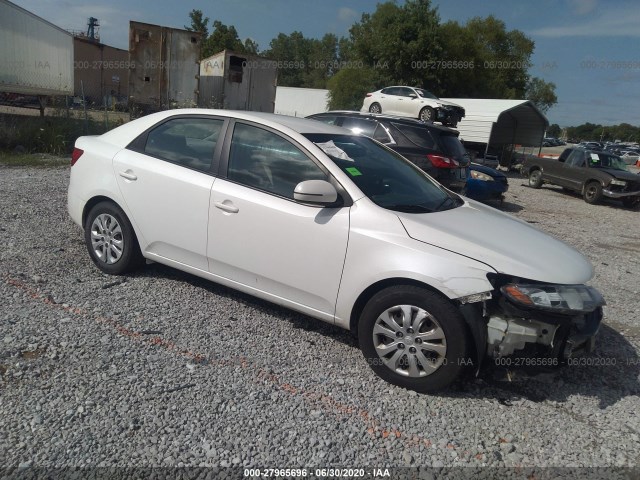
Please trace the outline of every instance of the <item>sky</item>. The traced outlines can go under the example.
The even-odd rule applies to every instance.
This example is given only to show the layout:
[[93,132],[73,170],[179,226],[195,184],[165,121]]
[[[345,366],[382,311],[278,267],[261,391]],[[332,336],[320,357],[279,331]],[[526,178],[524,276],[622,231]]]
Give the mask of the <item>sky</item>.
[[[555,84],[559,103],[547,112],[548,121],[564,126],[578,125],[587,122],[605,125],[628,123],[640,126],[640,5],[637,0],[431,0],[437,6],[441,21],[454,20],[464,24],[471,17],[493,15],[504,21],[508,29],[519,29],[536,43],[530,74]],[[212,20],[218,20],[227,25],[234,25],[242,39],[249,37],[258,43],[260,49],[268,49],[270,40],[282,33],[288,34],[296,30],[308,37],[321,38],[326,32],[347,37],[350,26],[364,14],[375,11],[377,1],[367,0],[188,0],[177,2],[173,0],[101,0],[11,0],[16,4],[65,29],[86,30],[87,18],[91,16],[99,18],[101,42],[117,47],[128,49],[128,21],[132,20],[181,28],[190,23],[188,13],[193,9],[199,9]]]

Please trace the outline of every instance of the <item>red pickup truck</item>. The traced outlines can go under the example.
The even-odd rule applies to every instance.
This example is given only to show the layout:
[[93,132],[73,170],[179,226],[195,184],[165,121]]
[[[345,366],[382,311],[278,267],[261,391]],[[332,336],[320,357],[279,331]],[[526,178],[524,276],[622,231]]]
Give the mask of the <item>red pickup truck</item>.
[[629,172],[624,161],[615,155],[606,152],[572,147],[564,150],[559,159],[529,157],[522,165],[522,174],[528,177],[530,187],[539,188],[545,183],[561,186],[566,190],[574,191],[582,195],[586,202],[592,204],[598,203],[605,197],[622,200],[624,206],[632,208],[640,204],[640,176]]

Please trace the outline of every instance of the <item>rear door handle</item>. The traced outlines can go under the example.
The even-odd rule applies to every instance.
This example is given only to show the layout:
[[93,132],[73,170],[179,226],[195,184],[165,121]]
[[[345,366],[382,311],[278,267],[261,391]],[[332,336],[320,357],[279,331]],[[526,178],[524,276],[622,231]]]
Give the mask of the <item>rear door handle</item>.
[[221,202],[215,202],[214,205],[218,208],[226,212],[231,213],[237,213],[240,209],[236,207],[232,204],[230,202],[229,204]]
[[124,178],[128,180],[134,181],[137,180],[137,176],[134,174],[129,170],[125,171],[123,171],[119,172],[119,175]]

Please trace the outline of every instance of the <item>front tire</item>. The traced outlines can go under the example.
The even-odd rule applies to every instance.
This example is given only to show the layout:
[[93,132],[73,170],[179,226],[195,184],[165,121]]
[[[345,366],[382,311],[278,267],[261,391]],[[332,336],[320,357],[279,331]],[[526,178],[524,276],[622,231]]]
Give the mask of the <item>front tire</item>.
[[369,110],[370,113],[379,114],[383,113],[381,107],[379,103],[374,103],[370,105]]
[[596,204],[600,202],[603,196],[602,186],[599,182],[593,181],[586,185],[584,190],[583,197],[586,202],[590,204]]
[[370,299],[363,310],[358,325],[358,335],[360,347],[369,365],[376,374],[389,383],[422,393],[431,393],[444,389],[457,379],[467,363],[468,340],[467,329],[460,312],[444,298],[434,292],[415,286],[395,286],[384,289]]
[[529,173],[528,182],[530,187],[535,188],[537,189],[541,187],[543,183],[542,177],[542,173],[539,169],[535,169],[537,170],[534,170]]
[[433,108],[429,107],[425,107],[419,111],[419,119],[425,122],[433,123],[435,119],[435,111]]
[[110,202],[100,202],[93,207],[87,216],[84,229],[85,242],[90,256],[95,265],[103,272],[114,275],[119,275],[130,272],[140,267],[144,261],[134,230],[125,213],[116,205]]

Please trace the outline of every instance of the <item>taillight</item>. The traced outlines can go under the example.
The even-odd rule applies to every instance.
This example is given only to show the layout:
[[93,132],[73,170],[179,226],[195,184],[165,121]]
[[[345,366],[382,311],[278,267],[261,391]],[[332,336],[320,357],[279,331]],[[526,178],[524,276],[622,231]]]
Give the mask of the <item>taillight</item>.
[[84,152],[84,151],[78,148],[74,148],[71,158],[71,166],[74,166],[76,162],[77,162]]
[[455,168],[459,167],[459,163],[455,159],[448,157],[440,155],[428,154],[427,156],[430,161],[434,167],[439,168]]

